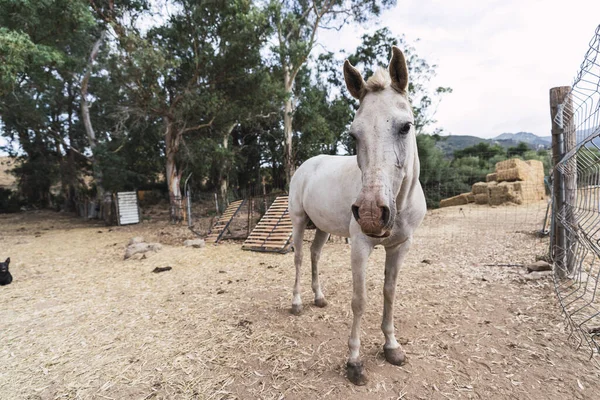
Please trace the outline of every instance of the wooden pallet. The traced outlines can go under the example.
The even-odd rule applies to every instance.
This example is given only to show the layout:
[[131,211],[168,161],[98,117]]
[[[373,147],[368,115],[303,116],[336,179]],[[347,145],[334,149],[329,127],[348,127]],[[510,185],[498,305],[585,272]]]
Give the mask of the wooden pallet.
[[240,210],[245,203],[246,200],[241,200],[230,203],[225,211],[217,220],[211,229],[208,235],[205,239],[205,243],[212,243],[216,244],[221,240],[224,234],[232,220],[235,216]]
[[264,216],[262,218],[244,243],[241,249],[255,251],[285,253],[289,252],[291,248],[292,224],[288,210],[288,196],[278,196],[275,200]]

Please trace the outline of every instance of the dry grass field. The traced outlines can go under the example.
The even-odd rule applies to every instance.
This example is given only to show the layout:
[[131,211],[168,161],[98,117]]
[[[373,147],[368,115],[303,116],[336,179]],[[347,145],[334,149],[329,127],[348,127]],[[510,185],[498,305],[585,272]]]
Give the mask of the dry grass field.
[[[194,237],[187,229],[155,221],[135,226],[109,228],[61,214],[46,212],[0,215],[0,259],[10,256],[14,283],[0,289],[0,399],[521,399],[597,399],[600,392],[600,373],[585,349],[577,351],[570,345],[550,279],[527,281],[517,264],[529,263],[545,253],[549,242],[533,234],[542,224],[544,204],[492,208],[485,206],[450,207],[429,212],[399,277],[395,318],[397,335],[407,353],[407,363],[399,368],[386,363],[383,358],[381,324],[384,249],[376,248],[369,262],[368,278],[369,304],[363,321],[362,354],[370,381],[365,387],[355,387],[344,378],[350,320],[351,276],[349,265],[349,246],[338,240],[326,245],[321,260],[321,278],[329,305],[324,310],[311,306],[310,268],[307,263],[303,277],[304,312],[299,318],[289,314],[293,276],[293,254],[280,255],[242,251],[239,241],[198,249],[182,247],[183,239]],[[162,242],[163,249],[142,259],[122,259],[129,238],[142,235],[150,242]],[[173,267],[163,273],[151,273],[155,267]]]
[[0,188],[15,190],[17,186],[16,182],[16,178],[8,171],[15,167],[15,161],[9,157],[0,156]]

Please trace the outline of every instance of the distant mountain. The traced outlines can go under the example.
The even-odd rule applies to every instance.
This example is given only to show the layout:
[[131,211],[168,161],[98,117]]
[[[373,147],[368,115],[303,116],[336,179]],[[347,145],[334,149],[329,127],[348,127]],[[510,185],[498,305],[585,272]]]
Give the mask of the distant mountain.
[[451,157],[456,150],[461,150],[467,147],[473,146],[483,142],[488,143],[491,145],[497,144],[505,148],[517,146],[521,142],[528,144],[532,149],[551,148],[551,137],[540,137],[534,134],[526,132],[519,132],[517,133],[504,133],[492,139],[487,139],[473,136],[463,135],[456,135],[442,136],[440,141],[436,142],[436,146],[442,150],[446,156]]
[[456,150],[461,150],[467,147],[470,147],[482,142],[490,143],[490,140],[478,137],[465,135],[451,135],[447,136],[442,136],[440,141],[438,141],[435,145],[443,151],[445,155],[451,157]]
[[492,139],[495,140],[511,140],[517,142],[523,142],[531,145],[540,146],[551,146],[551,136],[541,137],[529,132],[519,132],[517,133],[504,133]]

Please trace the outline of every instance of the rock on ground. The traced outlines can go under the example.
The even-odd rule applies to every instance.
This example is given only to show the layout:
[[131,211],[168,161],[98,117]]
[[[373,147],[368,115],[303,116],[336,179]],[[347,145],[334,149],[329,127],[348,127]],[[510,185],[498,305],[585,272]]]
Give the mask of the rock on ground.
[[551,276],[552,275],[552,271],[535,271],[530,273],[523,276],[524,279],[529,280],[536,280]]
[[528,265],[527,264],[527,268],[528,272],[539,271],[550,271],[552,270],[552,266],[548,263],[544,261],[538,261],[532,264]]
[[143,237],[139,236],[131,238],[128,244],[128,246],[139,243],[144,243],[145,241]]
[[146,253],[151,251],[156,252],[162,249],[162,245],[158,243],[133,243],[127,247],[124,259],[130,259],[133,255],[141,253]]

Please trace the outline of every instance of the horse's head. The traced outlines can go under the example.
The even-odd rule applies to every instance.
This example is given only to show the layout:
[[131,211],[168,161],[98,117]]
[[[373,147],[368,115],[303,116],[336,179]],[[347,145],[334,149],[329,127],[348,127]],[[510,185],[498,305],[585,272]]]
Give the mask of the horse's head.
[[365,83],[359,71],[346,60],[344,66],[344,74],[346,85],[351,95],[361,101],[350,130],[350,135],[355,139],[358,165],[362,173],[362,189],[352,208],[353,215],[366,235],[374,237],[389,237],[396,215],[396,202],[405,178],[413,173],[417,151],[413,112],[407,96],[408,82],[408,70],[404,55],[399,48],[392,46],[392,58],[388,70],[380,69]]

